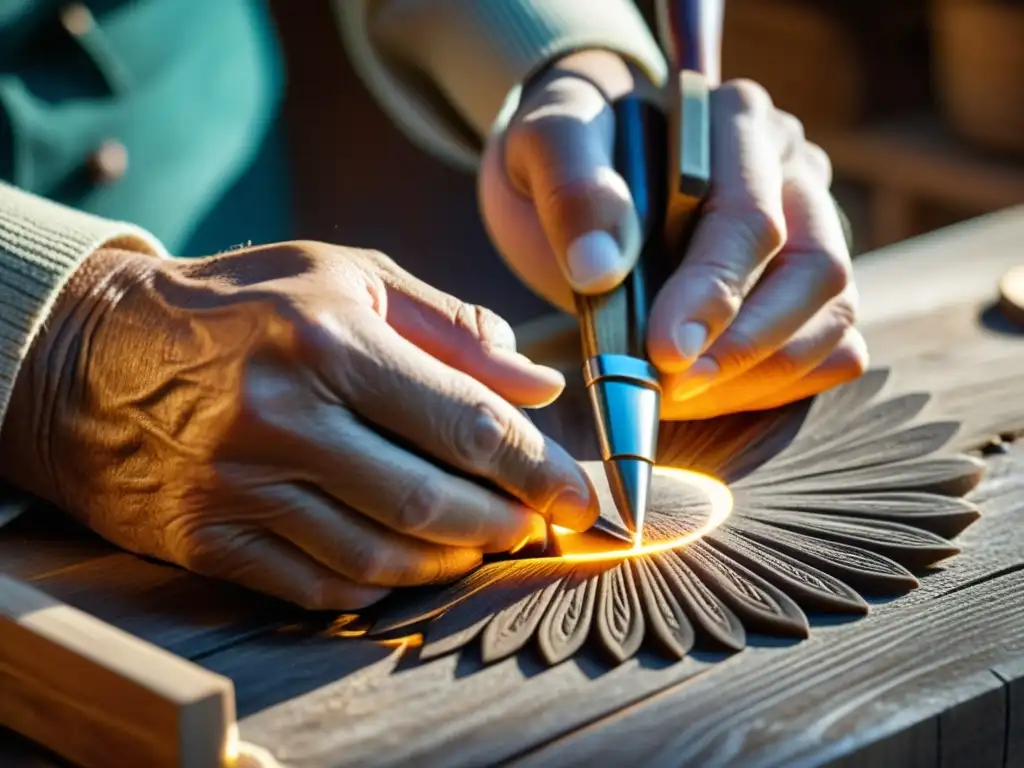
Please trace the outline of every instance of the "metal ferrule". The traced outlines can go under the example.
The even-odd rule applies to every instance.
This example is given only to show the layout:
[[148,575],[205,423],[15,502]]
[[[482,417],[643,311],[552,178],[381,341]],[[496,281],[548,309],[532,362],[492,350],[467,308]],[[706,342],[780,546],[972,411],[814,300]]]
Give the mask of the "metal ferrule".
[[598,434],[603,461],[621,458],[637,458],[653,463],[656,455],[661,390],[656,369],[649,363],[641,359],[625,355],[598,355],[586,361],[583,367],[583,375],[598,424]]

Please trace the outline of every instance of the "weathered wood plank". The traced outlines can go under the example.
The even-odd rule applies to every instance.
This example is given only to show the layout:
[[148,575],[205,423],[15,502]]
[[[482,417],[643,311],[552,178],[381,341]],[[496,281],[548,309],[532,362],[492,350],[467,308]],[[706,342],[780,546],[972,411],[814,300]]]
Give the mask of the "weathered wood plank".
[[[520,765],[570,765],[600,759],[614,762],[625,759],[647,765],[756,766],[821,765],[938,717],[976,694],[978,676],[995,665],[1024,657],[1024,572],[1019,570],[939,598],[925,605],[868,618],[845,634],[823,632],[803,646],[768,655],[756,652],[737,656],[713,672],[673,688],[534,753]],[[985,755],[985,732],[963,733],[957,751]],[[988,713],[994,719],[1005,718],[1001,706]]]
[[[750,668],[759,668],[784,653],[792,664],[793,655],[848,639],[895,622],[900,615],[930,616],[932,601],[973,581],[987,579],[1010,568],[1024,565],[1024,451],[1023,447],[1006,456],[992,457],[990,475],[975,494],[987,514],[962,536],[965,552],[931,575],[922,578],[922,588],[902,599],[875,606],[869,620],[836,626],[816,625],[810,643],[784,648],[767,645],[751,648],[727,662],[702,653],[670,667],[646,654],[611,671],[597,661],[584,657],[550,669],[521,656],[481,670],[477,660],[451,656],[425,665],[372,675],[355,685],[346,680],[329,683],[315,693],[242,720],[243,737],[277,750],[279,757],[296,766],[326,766],[356,764],[372,760],[381,765],[401,765],[409,761],[469,765],[506,760],[536,744],[543,743],[690,678],[714,680],[713,689],[734,679],[737,660],[746,658]],[[246,654],[248,643],[228,650],[225,655]],[[676,734],[687,720],[675,720],[669,730]],[[743,707],[734,701],[728,711],[737,712]],[[715,697],[709,695],[702,705],[708,708]],[[593,731],[599,735],[604,725],[598,724]]]
[[[245,711],[262,708],[304,690],[313,692],[255,715],[243,723],[244,736],[274,748],[290,765],[403,764],[410,760],[457,765],[491,763],[520,755],[596,720],[579,735],[582,739],[620,721],[615,713],[673,686],[715,689],[748,665],[765,666],[767,659],[802,657],[824,644],[843,641],[903,621],[912,625],[914,615],[929,616],[938,602],[986,588],[995,576],[1024,565],[1024,469],[1019,450],[1009,456],[991,458],[992,474],[975,493],[986,515],[962,537],[966,552],[924,579],[920,591],[898,601],[876,606],[870,619],[841,626],[816,626],[811,642],[793,647],[756,647],[727,662],[701,653],[669,667],[645,655],[612,671],[585,656],[548,670],[524,656],[481,670],[478,659],[450,657],[422,665],[398,659],[392,647],[319,635],[310,627],[300,643],[274,633],[216,651],[239,638],[230,631],[207,642],[209,626],[199,620],[199,637],[178,634],[182,625],[193,626],[191,600],[209,590],[213,605],[205,615],[221,626],[218,611],[230,609],[230,591],[182,573],[189,586],[176,591],[174,580],[152,571],[138,580],[144,597],[117,596],[111,609],[97,601],[93,606],[183,652],[208,655],[202,662],[237,679]],[[927,389],[936,393],[935,409],[965,421],[960,444],[973,445],[991,433],[1024,428],[1024,407],[1019,396],[1024,364],[1024,340],[983,315],[1003,269],[1017,259],[1024,236],[1024,217],[1002,215],[895,253],[866,257],[857,267],[864,303],[865,328],[876,364],[897,363],[894,390]],[[962,746],[941,738],[942,732],[995,706],[989,676],[1006,681],[1009,738],[1005,740],[1008,766],[1024,755],[1024,728],[1024,696],[1015,640],[991,657],[981,644],[947,670],[940,663],[936,685],[953,708],[945,715],[922,717],[890,735],[878,731],[870,753],[938,758]],[[86,604],[109,586],[96,568],[95,553],[44,571],[53,590]],[[776,726],[754,722],[768,744]],[[678,734],[680,721],[665,721],[666,735]],[[892,696],[914,698],[897,685]],[[959,614],[953,614],[948,625],[961,627]],[[706,711],[716,696],[702,699]],[[556,740],[551,750],[566,748]]]
[[1019,658],[1012,661],[996,665],[991,672],[1005,684],[1007,699],[1005,766],[1009,768],[1024,765],[1024,658]]
[[[644,656],[609,673],[586,658],[548,669],[520,657],[480,671],[474,660],[449,658],[362,681],[356,693],[342,680],[311,695],[244,720],[242,730],[250,739],[274,746],[293,764],[301,766],[353,764],[371,757],[382,764],[399,764],[412,759],[459,765],[503,760],[675,684],[708,680],[712,688],[731,678],[730,666],[699,655],[677,665],[662,668]],[[921,295],[885,277],[890,272],[904,273],[877,260],[867,259],[865,305],[878,295],[878,311],[868,311],[867,333],[876,362],[897,364],[892,390],[927,389],[935,394],[932,410],[964,420],[960,445],[975,445],[991,434],[1024,427],[1024,406],[1018,396],[1024,368],[1024,341],[1016,334],[1003,332],[983,314],[1002,268],[1011,262],[1005,248],[1024,237],[1021,222],[1001,217],[997,235],[985,235],[995,250],[964,260],[971,238],[958,238],[930,262],[928,250],[912,253],[906,258],[939,282],[935,301],[925,302]],[[1021,512],[1024,507],[1024,464],[1018,449],[1009,457],[992,458],[990,476],[975,494],[986,515],[961,538],[966,552],[923,580],[921,589],[906,598],[875,608],[872,623],[816,628],[811,648],[897,621],[899,616],[927,615],[935,598],[1024,564]],[[891,741],[875,741],[878,753],[940,755],[940,720],[933,718],[906,725]],[[804,653],[799,648],[753,648],[740,656],[756,667],[775,655]],[[344,710],[346,731],[329,727],[316,712],[330,711],[333,705]],[[969,715],[978,704],[968,695],[946,720],[949,724]],[[959,680],[977,680],[978,671],[967,662]],[[318,728],[297,726],[303,736],[292,738],[297,724],[315,722]],[[245,653],[245,645],[227,653]],[[902,311],[896,302],[906,296]],[[707,708],[714,697],[701,700]],[[668,730],[678,732],[678,720]],[[946,748],[958,748],[947,739]]]
[[0,725],[12,728],[86,768],[106,768],[113,759],[124,764],[189,768],[218,768],[233,747],[234,705],[232,682],[137,639],[12,578],[0,578]]
[[216,650],[277,626],[299,614],[293,608],[225,583],[202,578],[175,567],[145,560],[126,553],[42,505],[0,529],[0,573],[23,580],[56,598],[159,647],[189,658]]
[[233,679],[235,686],[239,717],[244,717],[313,691],[328,683],[344,682],[347,687],[357,688],[373,677],[392,673],[401,658],[403,646],[394,642],[384,643],[349,637],[313,626],[294,625],[263,634],[245,642],[238,652],[223,651],[199,660],[201,666]]
[[953,706],[928,722],[937,722],[938,730],[936,741],[939,754],[939,765],[945,768],[968,766],[972,768],[1004,768],[1006,743],[1010,735],[1007,730],[1008,692],[1006,683],[990,670],[982,670],[972,678],[964,680],[959,687],[960,694],[966,698],[963,702]]

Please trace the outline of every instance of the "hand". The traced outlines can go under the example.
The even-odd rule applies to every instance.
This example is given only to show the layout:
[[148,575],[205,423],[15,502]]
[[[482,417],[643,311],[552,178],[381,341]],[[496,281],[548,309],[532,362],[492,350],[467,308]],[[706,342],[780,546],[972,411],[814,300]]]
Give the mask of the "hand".
[[[663,375],[663,418],[692,419],[772,407],[813,395],[860,375],[867,366],[866,344],[854,325],[857,296],[841,221],[829,193],[831,167],[823,151],[805,140],[800,122],[775,108],[764,89],[748,81],[732,81],[712,90],[712,186],[700,223],[682,265],[660,291],[649,316],[648,353]],[[508,129],[492,137],[486,149],[480,180],[482,208],[491,237],[514,271],[535,291],[566,311],[573,311],[572,292],[602,293],[618,284],[634,266],[640,246],[638,219],[629,190],[611,165],[614,125],[610,102],[631,92],[656,101],[663,98],[618,57],[608,52],[588,51],[565,58],[529,87]]]
[[115,544],[317,609],[355,609],[377,601],[392,587],[450,580],[478,565],[484,552],[506,551],[545,534],[545,520],[582,531],[597,515],[594,491],[579,465],[537,430],[516,407],[546,404],[565,386],[560,375],[516,355],[509,325],[487,310],[463,303],[420,282],[378,253],[297,241],[201,259],[163,261],[120,251],[98,251],[77,270],[19,373],[0,443],[6,479],[63,507]]

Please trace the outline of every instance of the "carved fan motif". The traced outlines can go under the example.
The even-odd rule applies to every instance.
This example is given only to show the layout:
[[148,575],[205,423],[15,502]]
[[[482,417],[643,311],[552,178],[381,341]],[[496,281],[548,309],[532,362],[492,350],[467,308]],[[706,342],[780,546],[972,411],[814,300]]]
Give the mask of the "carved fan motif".
[[[551,666],[572,657],[586,642],[595,645],[614,663],[630,659],[644,643],[669,657],[684,657],[698,641],[734,652],[745,647],[747,631],[802,639],[810,633],[807,612],[865,614],[869,608],[863,596],[899,595],[919,585],[913,572],[959,552],[951,540],[980,515],[975,506],[961,497],[979,482],[983,464],[965,455],[936,455],[957,430],[956,422],[916,422],[929,396],[916,394],[880,399],[888,371],[875,370],[856,381],[814,399],[769,412],[736,415],[709,421],[662,425],[660,465],[691,470],[719,479],[732,493],[733,509],[721,525],[688,545],[650,555],[598,562],[574,562],[552,557],[488,563],[454,584],[402,593],[374,616],[370,635],[423,631],[422,657],[431,658],[477,641],[485,663],[502,659],[532,644]],[[706,524],[713,506],[705,489],[688,481],[685,473],[656,472],[645,539],[657,541],[677,538]],[[585,465],[602,493],[602,527],[614,526],[616,517],[599,462]]]

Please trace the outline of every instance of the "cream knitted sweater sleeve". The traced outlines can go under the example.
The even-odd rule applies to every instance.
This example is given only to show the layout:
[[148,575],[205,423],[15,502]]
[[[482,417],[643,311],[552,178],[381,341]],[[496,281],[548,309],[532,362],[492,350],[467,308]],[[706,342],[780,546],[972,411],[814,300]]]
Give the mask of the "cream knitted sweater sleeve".
[[98,218],[54,203],[0,182],[0,423],[6,412],[16,376],[31,344],[45,320],[64,283],[82,260],[99,247],[113,246],[163,257],[167,255],[163,247],[152,235],[133,225]]
[[633,0],[333,0],[341,32],[352,63],[371,92],[411,140],[424,149],[468,171],[476,167],[483,138],[511,115],[518,103],[519,85],[538,69],[559,56],[587,48],[609,49],[632,60],[658,84],[667,77],[667,67],[657,42]]

